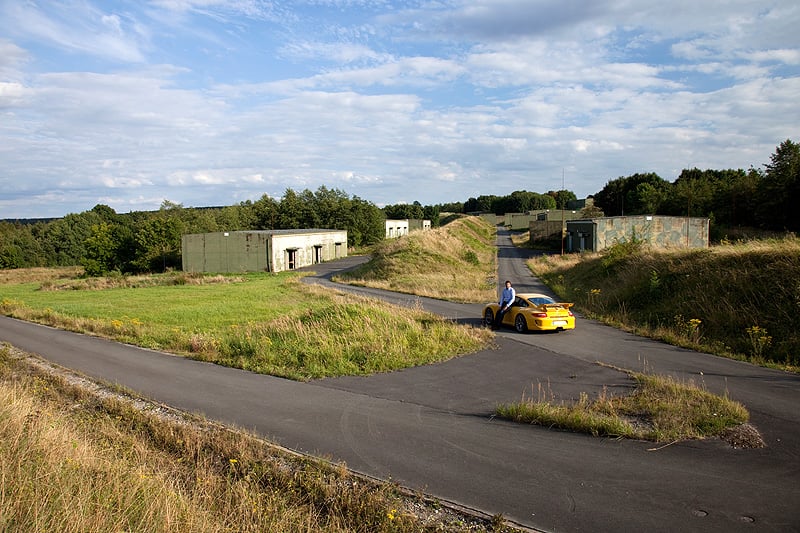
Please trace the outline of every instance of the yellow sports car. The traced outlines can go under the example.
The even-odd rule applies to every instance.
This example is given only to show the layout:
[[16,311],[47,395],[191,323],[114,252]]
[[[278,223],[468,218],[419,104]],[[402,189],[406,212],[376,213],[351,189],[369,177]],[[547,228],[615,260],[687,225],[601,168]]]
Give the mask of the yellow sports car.
[[[561,331],[575,328],[575,316],[569,309],[575,304],[569,303],[560,303],[545,295],[532,293],[517,294],[515,300],[510,308],[503,317],[502,325],[511,326],[513,325],[517,332],[523,333],[529,330],[538,331]],[[485,306],[483,316],[486,326],[492,326],[500,307],[498,303],[492,303]]]

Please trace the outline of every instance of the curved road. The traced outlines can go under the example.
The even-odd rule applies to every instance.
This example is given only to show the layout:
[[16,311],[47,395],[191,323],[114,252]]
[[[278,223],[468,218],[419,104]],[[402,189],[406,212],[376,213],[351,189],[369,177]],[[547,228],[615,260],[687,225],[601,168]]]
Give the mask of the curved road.
[[[345,462],[350,469],[398,483],[488,515],[500,514],[522,526],[539,531],[800,531],[800,377],[669,346],[627,334],[581,318],[575,331],[552,335],[520,335],[510,330],[498,332],[496,348],[434,365],[367,377],[346,377],[300,383],[223,367],[0,317],[0,339],[99,380],[117,383],[159,402],[252,430],[287,448]],[[632,386],[624,375],[595,363],[599,361],[634,370],[646,369],[701,383],[713,392],[726,393],[745,404],[768,446],[757,450],[736,450],[717,440],[678,443],[656,449],[652,443],[600,438],[505,422],[490,417],[496,403],[517,401],[523,394],[572,399],[584,391],[593,396],[603,390],[622,391]],[[478,324],[481,307],[336,285],[340,288],[387,299],[402,305],[421,303],[426,309],[462,322]],[[498,233],[499,279],[512,279],[517,290],[547,290],[526,270],[524,252],[514,248],[505,232]],[[317,283],[329,284],[332,272],[357,265],[363,258],[355,257],[315,266]]]

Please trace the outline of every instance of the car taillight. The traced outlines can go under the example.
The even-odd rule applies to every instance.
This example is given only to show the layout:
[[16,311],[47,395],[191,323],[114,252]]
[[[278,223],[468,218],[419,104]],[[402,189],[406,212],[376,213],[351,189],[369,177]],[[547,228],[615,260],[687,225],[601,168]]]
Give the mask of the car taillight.
[[573,312],[569,311],[568,312],[569,316],[574,316]]
[[536,318],[547,318],[547,313],[535,313],[532,315]]

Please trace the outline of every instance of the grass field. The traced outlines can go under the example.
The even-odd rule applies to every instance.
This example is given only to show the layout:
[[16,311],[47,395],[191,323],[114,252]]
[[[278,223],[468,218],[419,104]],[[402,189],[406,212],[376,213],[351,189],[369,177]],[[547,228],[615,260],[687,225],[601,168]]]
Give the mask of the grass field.
[[120,341],[253,371],[302,380],[331,376],[375,373],[440,361],[481,349],[491,340],[491,333],[481,328],[459,325],[418,309],[400,307],[303,283],[295,274],[253,274],[230,276],[203,276],[172,273],[133,279],[78,279],[65,277],[55,280],[7,283],[0,286],[0,311],[8,316],[115,339]]
[[596,436],[620,437],[661,442],[718,437],[737,440],[735,445],[744,446],[743,435],[757,435],[747,441],[747,447],[763,447],[764,443],[753,428],[745,425],[749,420],[749,414],[743,405],[728,398],[710,393],[694,382],[679,382],[673,378],[635,372],[628,372],[637,387],[630,395],[615,396],[604,393],[592,402],[585,393],[576,402],[558,402],[540,393],[538,398],[524,398],[518,402],[500,405],[495,409],[496,416],[520,422],[567,430],[589,433]]

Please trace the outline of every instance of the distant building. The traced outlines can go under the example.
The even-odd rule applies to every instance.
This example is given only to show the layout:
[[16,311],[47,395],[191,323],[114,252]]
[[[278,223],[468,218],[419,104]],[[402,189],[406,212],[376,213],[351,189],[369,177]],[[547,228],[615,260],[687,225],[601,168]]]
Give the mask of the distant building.
[[385,222],[385,238],[389,239],[403,236],[412,231],[416,231],[431,230],[431,220],[425,219],[387,219]]
[[409,234],[409,223],[408,219],[399,220],[393,219],[387,219],[385,222],[385,238],[395,238],[403,236]]
[[531,220],[535,220],[535,216],[528,213],[505,213],[503,216],[504,220],[503,225],[507,228],[513,230],[523,229],[527,228]]
[[477,212],[473,213],[466,213],[469,215],[475,216],[479,216],[493,226],[495,226],[503,222],[505,217],[499,216],[493,213]]
[[408,219],[408,223],[409,231],[426,231],[431,229],[431,220],[425,219]]
[[529,239],[531,243],[536,243],[543,244],[561,240],[562,233],[566,226],[566,222],[559,219],[557,220],[543,218],[529,221]]
[[[513,230],[521,230],[528,229],[535,232],[547,231],[542,229],[551,226],[556,222],[560,224],[564,221],[577,219],[580,218],[580,212],[576,210],[545,209],[530,211],[525,214],[516,214],[506,215],[506,224]],[[539,227],[534,230],[534,225]]]
[[663,216],[653,215],[638,215],[636,216],[619,216],[567,221],[564,245],[565,251],[571,252],[592,251],[601,251],[619,242],[625,242],[635,238],[646,242],[653,246],[663,248],[705,248],[709,246],[709,218]]
[[587,207],[592,207],[594,204],[594,198],[591,196],[584,199],[569,200],[567,203],[566,208],[568,210],[574,210],[578,211]]
[[347,256],[347,230],[312,229],[272,230],[223,232],[182,235],[182,269],[187,272],[253,272],[260,271],[277,272],[295,269]]

